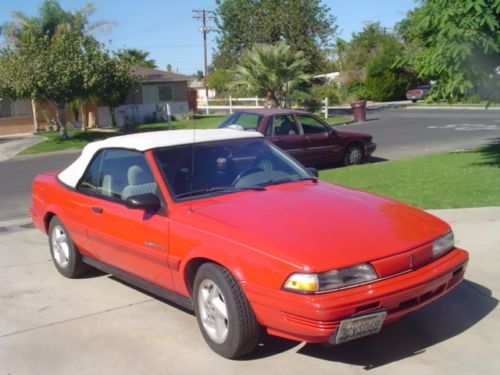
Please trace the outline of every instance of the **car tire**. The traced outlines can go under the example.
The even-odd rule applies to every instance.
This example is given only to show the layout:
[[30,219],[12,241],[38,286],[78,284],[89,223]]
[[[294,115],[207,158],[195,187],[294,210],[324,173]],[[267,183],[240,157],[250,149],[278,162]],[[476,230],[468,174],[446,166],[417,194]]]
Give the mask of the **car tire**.
[[260,330],[253,311],[244,293],[238,283],[228,270],[219,265],[212,263],[205,263],[197,271],[194,282],[194,307],[199,327],[205,340],[211,349],[223,357],[231,359],[237,358],[249,353],[254,350],[258,342]]
[[50,222],[49,227],[49,243],[51,255],[54,264],[59,273],[68,278],[75,278],[84,274],[88,270],[88,266],[83,262],[80,254],[72,240],[67,230],[58,217],[53,217]]
[[419,100],[415,99],[410,100],[414,103],[418,103],[416,102]]
[[353,144],[349,146],[345,152],[343,160],[345,166],[348,166],[353,165],[362,164],[364,157],[364,151],[362,146],[358,144]]

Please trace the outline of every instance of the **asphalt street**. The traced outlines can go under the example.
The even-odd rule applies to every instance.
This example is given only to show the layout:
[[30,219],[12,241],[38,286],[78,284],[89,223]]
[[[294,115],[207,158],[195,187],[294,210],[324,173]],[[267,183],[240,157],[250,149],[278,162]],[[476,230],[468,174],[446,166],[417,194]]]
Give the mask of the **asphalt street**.
[[[443,151],[452,151],[470,148],[493,142],[500,142],[500,110],[433,110],[400,108],[398,109],[380,109],[368,111],[368,121],[364,123],[347,125],[337,127],[341,129],[366,132],[373,135],[378,147],[372,160],[393,160],[407,157]],[[0,220],[28,216],[31,182],[36,175],[42,172],[50,170],[61,169],[68,165],[77,157],[78,153],[62,154],[16,158],[0,163]]]
[[378,158],[392,160],[444,151],[462,150],[493,142],[500,142],[500,110],[435,110],[402,108],[398,109],[383,109],[367,111],[367,122],[356,124],[349,124],[338,128],[366,132],[372,134],[378,146],[374,156]]

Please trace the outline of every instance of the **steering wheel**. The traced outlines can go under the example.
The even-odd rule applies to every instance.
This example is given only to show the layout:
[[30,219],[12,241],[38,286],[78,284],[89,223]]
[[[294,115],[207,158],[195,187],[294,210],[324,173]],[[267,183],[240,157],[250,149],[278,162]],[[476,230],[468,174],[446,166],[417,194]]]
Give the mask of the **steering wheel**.
[[257,172],[261,172],[263,171],[260,167],[256,166],[254,166],[246,169],[239,173],[233,181],[232,180],[231,186],[236,186],[236,185],[240,179],[246,176]]

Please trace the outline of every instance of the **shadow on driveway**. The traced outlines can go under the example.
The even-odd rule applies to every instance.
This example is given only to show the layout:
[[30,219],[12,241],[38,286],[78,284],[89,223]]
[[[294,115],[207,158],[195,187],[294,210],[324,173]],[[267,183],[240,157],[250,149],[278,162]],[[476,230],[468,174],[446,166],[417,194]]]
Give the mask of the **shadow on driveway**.
[[417,311],[398,321],[384,327],[380,333],[334,347],[327,347],[316,344],[308,344],[301,348],[298,353],[324,360],[352,365],[361,366],[366,370],[374,369],[405,358],[414,356],[424,353],[427,348],[447,340],[464,332],[486,317],[498,304],[498,300],[493,297],[491,291],[487,288],[471,281],[466,280],[453,291],[441,299]]

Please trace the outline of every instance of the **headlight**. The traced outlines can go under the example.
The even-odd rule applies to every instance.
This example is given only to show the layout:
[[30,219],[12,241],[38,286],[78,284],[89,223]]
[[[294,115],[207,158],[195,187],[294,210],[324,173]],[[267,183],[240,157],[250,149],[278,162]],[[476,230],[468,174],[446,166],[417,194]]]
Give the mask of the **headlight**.
[[433,242],[432,251],[432,256],[435,258],[440,256],[450,250],[454,248],[454,235],[452,231],[450,231]]
[[294,273],[288,278],[284,285],[284,289],[294,291],[307,293],[310,292],[318,292],[329,291],[357,285],[372,281],[377,279],[377,274],[369,264],[361,264],[355,266],[316,274]]

